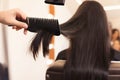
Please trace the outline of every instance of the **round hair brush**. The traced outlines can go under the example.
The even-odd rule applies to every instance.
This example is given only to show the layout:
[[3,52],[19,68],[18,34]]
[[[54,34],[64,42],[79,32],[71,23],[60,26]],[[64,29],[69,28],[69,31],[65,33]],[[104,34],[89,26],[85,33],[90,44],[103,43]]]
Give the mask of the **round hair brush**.
[[27,17],[26,22],[28,25],[28,29],[26,29],[32,32],[38,32],[39,30],[43,30],[51,33],[55,35],[60,35],[60,31],[59,24],[57,19],[51,19],[37,18],[31,17]]
[[[41,18],[27,17],[26,20],[16,19],[23,22],[24,22],[28,24],[28,26],[27,30],[31,32],[39,32],[41,30],[46,31],[54,35],[58,35],[56,36],[60,35],[60,30],[59,23],[57,19],[49,19]],[[10,25],[8,26],[12,26],[14,25]]]

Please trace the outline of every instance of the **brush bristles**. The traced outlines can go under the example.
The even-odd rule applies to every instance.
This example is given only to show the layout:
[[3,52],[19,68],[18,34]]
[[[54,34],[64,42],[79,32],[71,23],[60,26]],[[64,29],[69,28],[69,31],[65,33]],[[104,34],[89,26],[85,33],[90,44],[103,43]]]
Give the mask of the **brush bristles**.
[[28,30],[32,32],[37,32],[41,30],[49,32],[52,34],[56,35],[60,35],[60,33],[59,24],[57,19],[50,19],[38,18],[34,18],[30,17],[32,18],[28,17],[27,19],[28,25],[28,27],[29,25]]

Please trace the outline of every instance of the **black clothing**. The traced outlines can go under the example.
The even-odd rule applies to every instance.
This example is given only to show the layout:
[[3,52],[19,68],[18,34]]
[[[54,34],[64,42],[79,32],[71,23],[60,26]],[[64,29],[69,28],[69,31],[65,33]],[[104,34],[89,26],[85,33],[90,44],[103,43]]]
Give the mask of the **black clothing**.
[[[111,49],[110,53],[111,51],[111,55],[110,56],[112,61],[120,61],[120,52],[115,50],[112,48]],[[67,50],[66,48],[65,50],[61,51],[58,55],[56,59],[57,60],[67,60],[67,53],[68,55]]]
[[64,50],[57,54],[59,55],[57,56],[56,60],[67,60],[67,56],[68,52],[67,54],[67,49]]

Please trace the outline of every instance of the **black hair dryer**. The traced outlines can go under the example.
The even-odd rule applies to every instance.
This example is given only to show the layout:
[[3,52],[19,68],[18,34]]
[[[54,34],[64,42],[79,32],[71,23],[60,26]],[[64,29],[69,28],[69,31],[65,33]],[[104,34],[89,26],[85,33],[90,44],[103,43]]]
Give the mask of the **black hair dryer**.
[[64,5],[65,1],[66,0],[45,0],[45,3],[56,5]]

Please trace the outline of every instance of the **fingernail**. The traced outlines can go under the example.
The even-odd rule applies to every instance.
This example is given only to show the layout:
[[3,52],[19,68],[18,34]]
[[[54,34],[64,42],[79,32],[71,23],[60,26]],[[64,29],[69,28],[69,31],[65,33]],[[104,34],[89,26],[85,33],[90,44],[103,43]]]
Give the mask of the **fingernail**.
[[25,31],[24,33],[23,31],[24,35],[26,35]]
[[22,27],[27,28],[28,28],[28,25],[26,24]]

